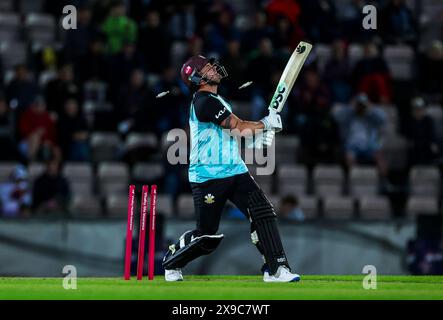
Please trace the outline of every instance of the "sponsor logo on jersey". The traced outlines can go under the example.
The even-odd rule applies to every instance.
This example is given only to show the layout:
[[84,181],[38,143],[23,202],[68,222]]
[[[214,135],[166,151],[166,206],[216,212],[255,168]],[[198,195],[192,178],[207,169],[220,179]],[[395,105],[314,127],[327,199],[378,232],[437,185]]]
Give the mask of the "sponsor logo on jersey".
[[226,112],[226,106],[222,111],[221,109],[217,115],[215,115],[216,120],[217,119]]

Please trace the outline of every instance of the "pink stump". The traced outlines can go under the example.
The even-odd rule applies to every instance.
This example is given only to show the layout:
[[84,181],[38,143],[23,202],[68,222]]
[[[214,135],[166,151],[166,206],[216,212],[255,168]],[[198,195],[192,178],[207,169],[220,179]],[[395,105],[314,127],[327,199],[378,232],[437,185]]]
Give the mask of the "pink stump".
[[151,196],[150,213],[149,236],[149,240],[148,263],[148,279],[153,281],[154,277],[154,269],[155,247],[155,228],[156,208],[156,204],[157,186],[152,184],[151,189]]
[[135,188],[134,184],[129,186],[128,203],[128,214],[126,234],[125,260],[124,269],[124,279],[129,280],[131,276],[131,264],[132,248],[133,228],[134,206],[134,200]]
[[148,207],[148,199],[149,193],[148,195],[149,188],[146,184],[142,188],[142,197],[141,204],[140,221],[139,236],[138,255],[137,276],[137,280],[142,280],[143,276],[144,257],[145,249],[146,225],[146,219]]

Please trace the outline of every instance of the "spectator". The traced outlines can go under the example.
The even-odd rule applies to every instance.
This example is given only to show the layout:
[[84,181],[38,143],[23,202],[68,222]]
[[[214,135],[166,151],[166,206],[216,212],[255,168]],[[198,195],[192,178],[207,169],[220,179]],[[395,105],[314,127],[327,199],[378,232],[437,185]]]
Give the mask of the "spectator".
[[204,38],[205,50],[212,55],[216,55],[220,57],[226,53],[227,39],[240,39],[240,33],[238,29],[234,26],[234,17],[229,11],[223,10],[218,15],[216,23],[209,25],[206,30]]
[[67,212],[69,202],[71,194],[69,184],[66,178],[61,175],[60,170],[60,164],[59,160],[53,158],[47,162],[45,172],[40,175],[35,181],[32,192],[33,198],[32,208],[34,213],[53,213],[57,214]]
[[0,183],[0,216],[7,217],[21,217],[28,216],[31,205],[31,192],[28,179],[28,174],[26,168],[22,165],[18,165],[13,170],[10,175],[9,181]]
[[391,77],[386,63],[383,58],[379,55],[379,51],[377,47],[374,43],[369,42],[364,45],[364,56],[356,65],[353,71],[352,82],[357,87],[353,88],[358,92],[364,92],[372,102],[381,103],[385,104],[390,102],[392,97],[391,88]]
[[32,102],[39,93],[39,89],[37,85],[32,78],[27,68],[24,64],[20,64],[15,67],[15,74],[13,79],[8,85],[6,89],[6,93],[8,101],[13,108],[17,108],[21,112],[27,108]]
[[336,10],[335,1],[331,0],[297,0],[300,4],[302,14],[300,16],[300,24],[309,39],[315,43],[321,42],[322,43],[330,43],[338,33],[338,22],[336,18]]
[[13,113],[8,106],[5,98],[0,95],[0,151],[0,161],[11,161],[22,160],[18,152],[15,141],[15,129],[14,125],[15,121],[14,118]]
[[115,99],[114,94],[118,94],[121,86],[128,82],[133,71],[136,69],[144,70],[144,66],[143,57],[136,49],[135,43],[131,42],[126,42],[123,46],[123,48],[121,52],[111,57],[110,64],[113,67],[109,69],[110,79],[110,88],[111,100]]
[[282,198],[280,202],[280,205],[278,213],[279,213],[279,217],[283,219],[299,221],[303,221],[305,220],[305,216],[302,210],[299,205],[299,201],[297,196],[289,195],[287,195]]
[[[267,37],[261,41],[259,49],[251,55],[252,59],[249,62],[246,75],[249,80],[253,80],[254,85],[251,89],[252,93],[252,116],[251,120],[257,120],[264,116],[267,111],[268,102],[270,101],[284,69],[289,58],[288,54],[277,53],[274,49],[271,41]],[[284,117],[286,116],[287,108],[284,108],[282,115]]]
[[344,146],[346,166],[348,170],[356,163],[361,164],[370,164],[375,163],[378,168],[379,174],[382,179],[382,183],[385,185],[387,174],[387,166],[381,148],[381,141],[383,128],[386,122],[386,116],[384,111],[380,108],[371,105],[368,97],[364,94],[358,94],[352,107],[348,106],[337,112],[336,116],[340,128],[342,140]]
[[140,33],[138,39],[138,47],[143,54],[147,69],[151,72],[158,74],[170,63],[169,58],[169,54],[171,47],[171,40],[169,35],[162,26],[162,22],[158,11],[153,10],[146,13],[146,18],[140,29]]
[[31,105],[21,116],[19,123],[19,129],[22,140],[19,146],[20,150],[24,157],[30,161],[39,160],[47,160],[52,155],[59,152],[56,143],[56,127],[54,119],[46,110],[46,103],[42,97],[37,97]]
[[407,244],[407,267],[409,272],[414,275],[443,275],[443,250],[441,242],[441,239],[437,239],[429,237],[425,237],[421,236],[414,239],[410,239]]
[[312,173],[315,166],[319,163],[324,163],[333,164],[338,163],[341,159],[341,155],[340,134],[337,122],[330,113],[330,108],[320,105],[315,105],[314,110],[305,116],[304,121],[299,129],[300,143],[299,155],[298,155],[300,162],[306,165],[310,176]]
[[88,141],[89,136],[87,120],[80,114],[78,103],[73,99],[69,99],[65,103],[63,112],[59,118],[58,122],[59,142],[63,157],[67,161],[87,161],[90,157],[90,153]]
[[137,38],[137,25],[133,20],[126,16],[126,10],[125,5],[123,1],[116,1],[112,6],[110,13],[104,22],[102,26],[102,30],[105,34],[107,38],[107,52],[111,54],[115,54],[121,51],[125,43],[131,42],[132,43],[136,42]]
[[280,16],[276,19],[275,26],[275,31],[272,38],[275,48],[286,53],[291,53],[295,49],[302,38],[303,37],[302,33],[299,29],[295,29],[293,24],[290,23],[290,19],[285,16]]
[[[0,56],[0,74],[3,75],[4,75],[4,71],[3,62],[2,56]],[[4,90],[4,81],[3,77],[0,77],[0,91],[3,92]]]
[[428,94],[439,95],[442,100],[443,86],[443,82],[441,76],[443,73],[443,43],[438,40],[434,40],[431,44],[427,49],[424,55],[420,56],[419,61],[419,77],[418,81],[419,85],[424,92]]
[[415,46],[417,38],[417,24],[413,14],[405,3],[405,0],[390,0],[386,7],[381,11],[381,24],[380,28],[384,31],[381,34],[385,43],[393,44],[406,43]]
[[324,78],[330,89],[332,102],[336,102],[347,103],[351,97],[351,86],[350,84],[352,71],[350,66],[347,48],[347,45],[344,40],[340,39],[333,42],[332,47],[332,56],[327,62],[323,74],[324,74]]
[[433,120],[430,116],[426,115],[425,104],[424,100],[420,97],[416,97],[411,101],[412,111],[412,116],[407,125],[404,131],[405,135],[408,140],[408,160],[410,167],[421,164],[431,164],[436,159],[438,152],[437,138],[435,133]]
[[77,64],[80,58],[87,54],[92,40],[96,35],[97,31],[94,26],[91,22],[91,11],[89,7],[83,4],[77,11],[77,28],[67,30],[66,35],[64,48],[65,48],[68,58],[75,64]]
[[317,107],[326,108],[327,110],[330,106],[330,95],[329,91],[327,87],[322,81],[320,75],[314,66],[305,70],[304,78],[299,90],[297,91],[298,95],[297,103],[298,109],[302,112],[306,114],[317,111]]
[[281,76],[281,72],[284,68],[283,63],[275,53],[271,40],[268,38],[263,38],[260,43],[258,50],[251,55],[252,57],[248,64],[246,74],[250,81],[254,81],[254,86],[251,93],[252,97],[253,110],[261,112],[250,120],[255,120],[255,117],[259,117],[266,107],[266,103],[265,98],[275,90],[275,87],[269,81],[269,76],[273,74],[275,71],[279,71]]
[[259,47],[260,42],[265,38],[272,38],[273,30],[270,26],[267,25],[267,19],[266,12],[259,11],[254,14],[254,23],[252,27],[248,30],[247,30],[242,38],[242,51],[247,54]]
[[101,36],[97,36],[91,40],[89,48],[86,54],[79,59],[80,63],[75,66],[77,75],[80,83],[84,83],[88,81],[107,81],[109,72],[107,71],[110,66],[108,57],[105,53],[104,42]]
[[222,61],[227,71],[229,76],[224,80],[224,86],[227,90],[226,96],[229,96],[232,100],[237,100],[241,98],[242,91],[237,90],[239,86],[246,81],[245,74],[247,66],[246,59],[240,51],[240,42],[236,39],[232,39],[228,41],[227,50],[227,54],[222,57]]
[[186,122],[186,114],[185,112],[186,108],[183,104],[185,100],[185,96],[188,92],[188,90],[184,85],[182,80],[178,76],[177,70],[171,67],[167,67],[163,72],[160,81],[153,86],[153,91],[156,96],[159,92],[169,91],[169,94],[160,99],[157,100],[155,104],[150,106],[152,120],[155,119],[154,126],[155,124],[155,131],[158,136],[171,129],[183,127]]
[[168,30],[174,40],[179,40],[181,41],[189,39],[195,34],[196,28],[196,23],[194,15],[195,5],[190,1],[183,1],[183,2],[173,7],[173,11],[169,20],[168,25]]
[[65,102],[70,98],[78,100],[80,99],[80,89],[74,81],[73,67],[69,64],[64,64],[66,65],[61,66],[58,72],[58,77],[47,83],[45,90],[45,97],[47,104],[48,110],[55,112],[60,115],[63,109]]
[[294,30],[300,30],[299,21],[301,13],[301,8],[297,1],[291,0],[272,0],[267,3],[266,7],[266,11],[268,15],[268,20],[269,24],[275,26],[278,19],[282,16],[284,16],[288,18]]
[[117,117],[120,123],[121,133],[127,133],[128,130],[132,128],[138,131],[147,131],[141,128],[150,128],[154,122],[152,115],[148,115],[146,111],[150,104],[150,99],[152,98],[145,82],[145,75],[142,70],[136,69],[132,72],[129,84],[122,87],[117,103],[115,104]]
[[[201,37],[197,36],[193,36],[192,38],[188,40],[186,54],[181,58],[186,59],[189,57],[197,55],[202,54],[204,53],[203,46],[203,41]],[[180,62],[184,62],[186,61],[182,61]]]
[[367,41],[375,36],[375,32],[368,30],[362,28],[362,21],[363,17],[362,14],[364,6],[370,4],[368,0],[353,0],[349,1],[336,1],[336,10],[337,18],[340,22],[339,31],[344,38],[349,42],[362,42]]

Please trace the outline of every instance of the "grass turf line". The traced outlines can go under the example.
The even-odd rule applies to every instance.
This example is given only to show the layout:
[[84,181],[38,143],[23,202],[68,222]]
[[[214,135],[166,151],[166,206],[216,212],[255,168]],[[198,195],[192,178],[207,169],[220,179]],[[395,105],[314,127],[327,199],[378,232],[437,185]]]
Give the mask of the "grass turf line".
[[76,290],[65,290],[62,286],[63,278],[0,278],[0,300],[23,299],[99,299],[144,299],[165,300],[169,299],[186,300],[200,299],[205,300],[223,300],[227,299],[240,300],[250,299],[263,300],[281,299],[286,300],[325,299],[329,300],[368,299],[384,300],[388,299],[434,299],[443,300],[443,276],[377,276],[377,290],[364,290],[362,284],[364,275],[341,276],[332,275],[330,276],[303,276],[299,283],[264,283],[261,276],[186,276],[184,282],[165,282],[161,276],[156,276],[155,281],[148,281],[146,277],[141,281],[137,281],[134,276],[130,281],[125,281],[121,278],[78,278]]

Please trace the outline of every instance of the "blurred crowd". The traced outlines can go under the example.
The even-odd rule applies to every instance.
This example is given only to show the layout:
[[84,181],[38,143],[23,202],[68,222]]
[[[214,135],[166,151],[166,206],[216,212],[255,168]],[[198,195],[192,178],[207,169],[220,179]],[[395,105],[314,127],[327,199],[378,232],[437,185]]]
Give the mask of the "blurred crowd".
[[[290,97],[284,114],[285,134],[294,134],[300,141],[297,160],[311,171],[319,163],[342,164],[346,171],[356,164],[374,164],[378,169],[382,189],[389,189],[388,168],[382,151],[383,131],[387,124],[386,106],[395,109],[400,118],[398,132],[408,140],[408,167],[420,164],[437,164],[441,156],[440,146],[433,120],[425,113],[428,102],[441,104],[443,89],[443,29],[432,42],[422,44],[421,39],[420,17],[405,0],[354,0],[344,1],[322,0],[275,0],[235,1],[221,0],[81,1],[68,1],[77,7],[77,29],[57,31],[57,43],[46,43],[27,54],[27,59],[8,70],[0,63],[1,75],[11,75],[0,77],[0,161],[15,161],[23,163],[10,174],[11,181],[3,183],[0,192],[3,215],[14,215],[14,206],[22,208],[24,213],[42,208],[63,208],[69,200],[69,182],[59,172],[64,162],[94,162],[89,138],[93,132],[115,132],[124,137],[133,132],[150,132],[159,139],[171,128],[186,128],[190,93],[179,78],[179,67],[190,55],[201,54],[219,58],[229,75],[219,92],[232,101],[248,103],[252,121],[262,117],[288,58],[301,39],[328,45],[332,54],[321,68],[315,51],[309,59]],[[382,53],[385,45],[403,45],[413,49],[413,76],[409,81],[395,82]],[[373,4],[379,9],[377,30],[365,30],[361,27],[362,9],[365,4]],[[26,178],[26,166],[35,162],[46,162],[46,171],[30,186],[22,185]],[[62,7],[69,2],[61,1],[43,1],[43,11],[58,21],[62,18]],[[351,44],[359,44],[363,49],[362,54],[354,64],[350,64],[349,49]],[[285,198],[284,205],[296,207],[296,198]],[[244,90],[238,90],[239,85],[251,80],[254,84]],[[156,94],[169,90],[168,96],[156,100]],[[301,217],[297,211],[289,216]]]

